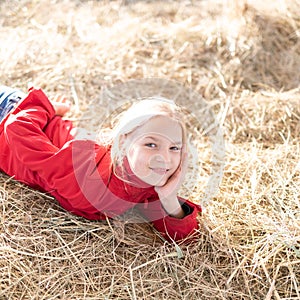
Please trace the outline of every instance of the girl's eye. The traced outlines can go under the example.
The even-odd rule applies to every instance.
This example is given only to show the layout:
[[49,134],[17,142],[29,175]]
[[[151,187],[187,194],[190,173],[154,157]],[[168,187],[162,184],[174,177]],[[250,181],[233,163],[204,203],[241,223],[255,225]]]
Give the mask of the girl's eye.
[[156,146],[156,144],[154,143],[147,143],[146,146],[150,148],[155,148]]
[[178,148],[180,147],[174,146],[170,148],[170,150],[175,151],[179,151],[182,149]]

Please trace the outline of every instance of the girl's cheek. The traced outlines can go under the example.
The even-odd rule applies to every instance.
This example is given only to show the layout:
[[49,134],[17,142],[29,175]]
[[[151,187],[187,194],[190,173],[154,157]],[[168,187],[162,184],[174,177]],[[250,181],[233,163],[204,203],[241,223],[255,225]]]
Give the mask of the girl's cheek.
[[130,156],[130,158],[133,157],[134,153],[134,150],[131,148],[128,149],[127,147],[126,152],[129,158]]

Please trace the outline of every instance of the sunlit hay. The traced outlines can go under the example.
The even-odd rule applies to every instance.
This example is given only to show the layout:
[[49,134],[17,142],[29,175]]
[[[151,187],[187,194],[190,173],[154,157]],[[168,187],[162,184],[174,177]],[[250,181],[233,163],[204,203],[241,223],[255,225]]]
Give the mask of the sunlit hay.
[[[68,116],[81,126],[95,130],[101,122],[111,126],[109,116],[116,107],[134,97],[157,93],[158,87],[149,84],[128,86],[129,90],[120,90],[119,85],[133,79],[158,78],[176,81],[199,94],[213,108],[219,124],[223,125],[226,150],[226,163],[219,193],[211,200],[200,218],[200,236],[193,245],[166,244],[150,225],[142,222],[143,218],[131,212],[115,220],[91,221],[77,217],[63,210],[52,197],[26,187],[3,174],[0,178],[0,208],[1,220],[0,243],[0,299],[250,299],[300,299],[300,146],[299,35],[300,21],[298,0],[274,1],[90,1],[2,1],[0,5],[0,82],[26,90],[28,81],[43,88],[51,98],[57,93],[65,93],[73,102],[73,107]],[[209,173],[210,152],[200,129],[195,130],[195,118],[188,121],[200,154],[199,161],[201,176],[195,188],[190,187],[190,180],[181,192],[197,203],[202,201],[203,192]],[[178,101],[194,114],[199,112],[199,102],[182,96]],[[177,95],[173,86],[165,96]],[[115,91],[108,98],[106,91]]]

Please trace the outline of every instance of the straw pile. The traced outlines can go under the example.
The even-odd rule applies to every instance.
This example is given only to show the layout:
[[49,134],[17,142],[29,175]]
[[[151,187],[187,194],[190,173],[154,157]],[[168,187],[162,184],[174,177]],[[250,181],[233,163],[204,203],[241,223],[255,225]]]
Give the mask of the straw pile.
[[[226,143],[226,164],[219,192],[209,204],[201,218],[201,236],[196,243],[188,246],[163,243],[149,225],[118,220],[103,222],[92,222],[72,215],[60,208],[54,199],[16,182],[4,174],[0,175],[1,226],[0,237],[0,299],[277,299],[300,299],[300,86],[300,27],[299,0],[267,1],[71,1],[39,1],[0,1],[0,83],[24,89],[29,81],[43,88],[50,97],[62,92],[75,102],[69,117],[78,121],[91,103],[96,102],[102,89],[133,79],[153,77],[175,80],[196,91],[214,107],[223,126]],[[201,202],[202,181],[190,196],[191,200]],[[103,113],[110,103],[103,101],[98,108]],[[85,121],[87,126],[97,119],[97,113]]]

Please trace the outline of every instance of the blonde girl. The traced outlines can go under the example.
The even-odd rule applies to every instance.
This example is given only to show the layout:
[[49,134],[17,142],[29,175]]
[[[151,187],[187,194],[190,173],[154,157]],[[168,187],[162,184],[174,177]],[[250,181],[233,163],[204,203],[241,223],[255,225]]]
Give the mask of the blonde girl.
[[[186,130],[182,111],[174,102],[158,97],[141,100],[122,113],[108,140],[95,141],[87,138],[80,138],[74,133],[76,129],[70,121],[61,118],[68,111],[69,105],[64,97],[60,97],[51,103],[42,90],[31,88],[28,94],[15,101],[13,106],[4,107],[0,127],[0,169],[7,174],[32,187],[51,194],[65,209],[77,215],[93,220],[101,220],[118,216],[135,207],[168,241],[175,240],[189,239],[197,233],[198,226],[197,215],[202,210],[199,206],[177,195],[186,173],[187,163]],[[0,98],[0,103],[12,103],[6,93],[6,100]]]

